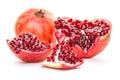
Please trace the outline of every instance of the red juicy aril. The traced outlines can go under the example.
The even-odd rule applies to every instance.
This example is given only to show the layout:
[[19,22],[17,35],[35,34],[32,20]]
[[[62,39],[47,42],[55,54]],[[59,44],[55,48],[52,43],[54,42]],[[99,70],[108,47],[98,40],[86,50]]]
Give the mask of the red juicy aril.
[[19,35],[12,40],[7,40],[8,45],[12,52],[20,59],[26,62],[35,62],[42,61],[47,57],[51,50],[50,48],[52,47],[47,43],[46,43],[39,41],[39,40],[35,35],[28,33],[23,33]]
[[79,48],[80,52],[79,52],[81,56],[81,57],[85,58],[89,58],[94,56],[101,52],[107,45],[110,39],[111,29],[112,25],[111,24],[108,20],[102,19],[86,20],[83,21],[77,20],[70,18],[62,17],[58,17],[56,21],[55,22],[55,34],[57,39],[59,43],[63,41],[63,40],[68,42],[71,47],[75,46],[76,44]]
[[83,63],[83,61],[80,56],[78,51],[80,50],[77,51],[78,47],[74,48],[70,47],[66,42],[62,42],[62,43],[57,44],[53,49],[52,53],[48,56],[46,60],[42,63],[43,65],[51,68],[66,69],[76,68],[77,67]]

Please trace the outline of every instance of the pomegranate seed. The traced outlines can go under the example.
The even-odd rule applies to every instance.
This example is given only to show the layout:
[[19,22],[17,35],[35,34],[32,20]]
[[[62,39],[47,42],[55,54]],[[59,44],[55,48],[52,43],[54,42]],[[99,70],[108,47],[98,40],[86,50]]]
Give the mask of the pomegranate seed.
[[71,18],[66,21],[68,22],[72,22],[74,20]]

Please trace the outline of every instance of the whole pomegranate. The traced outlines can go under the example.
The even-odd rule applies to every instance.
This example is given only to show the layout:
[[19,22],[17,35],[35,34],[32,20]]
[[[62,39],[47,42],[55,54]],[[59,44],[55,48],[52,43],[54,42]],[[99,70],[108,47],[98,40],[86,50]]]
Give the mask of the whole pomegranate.
[[8,38],[7,43],[12,52],[21,60],[25,62],[37,62],[45,60],[50,53],[50,52],[52,49],[50,44],[48,43],[43,42],[39,40],[36,36],[30,33],[23,33],[21,34],[16,37],[12,39],[14,40],[9,40]]
[[37,38],[41,41],[51,43],[51,42],[55,42],[54,33],[53,35],[54,27],[54,18],[53,14],[48,11],[44,9],[40,9],[34,8],[33,9],[29,9],[22,13],[17,19],[15,26],[15,31],[16,35],[18,35],[24,32],[31,33],[37,36]]
[[110,38],[111,30],[112,30],[111,26],[112,27],[111,23],[107,20],[103,19],[85,20],[82,21],[66,17],[58,17],[55,21],[55,34],[58,41],[60,44],[62,41],[66,41],[71,47],[78,46],[80,51],[79,54],[84,58],[88,58],[93,57],[105,49],[105,48],[109,42]]

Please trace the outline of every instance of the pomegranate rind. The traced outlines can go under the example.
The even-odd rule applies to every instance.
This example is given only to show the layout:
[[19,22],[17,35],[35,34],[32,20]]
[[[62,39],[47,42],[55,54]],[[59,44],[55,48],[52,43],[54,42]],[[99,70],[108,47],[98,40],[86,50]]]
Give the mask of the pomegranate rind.
[[93,46],[89,49],[87,53],[88,55],[84,57],[86,58],[90,58],[95,56],[102,52],[107,46],[110,40],[111,33],[112,27],[112,26],[111,22],[105,19],[99,19],[97,20],[101,20],[105,22],[110,26],[110,30],[109,30],[108,34],[105,35],[100,37],[97,39],[96,40]]
[[104,50],[107,46],[110,40],[110,34],[106,35],[104,37],[100,37],[96,39],[94,45],[89,49],[88,50],[87,52],[86,52],[80,48],[80,47],[76,45],[76,46],[72,46],[75,48],[77,46],[79,48],[78,52],[79,50],[79,54],[81,58],[89,58],[93,57],[97,55]]
[[69,65],[63,64],[62,65],[62,69],[71,69],[76,68],[82,64],[83,64],[83,60],[80,60],[82,61],[74,65],[68,64]]
[[62,65],[59,63],[47,62],[47,60],[46,60],[42,62],[42,65],[46,67],[53,68],[62,68]]
[[82,50],[84,49],[82,49],[77,45],[76,45],[71,48],[73,48],[73,52],[77,53],[77,55],[78,53],[81,58],[82,58],[88,55]]
[[87,54],[89,55],[85,56],[86,58],[90,58],[95,56],[104,50],[107,46],[110,40],[110,34],[106,35],[104,37],[100,37],[99,39],[95,41],[95,45],[93,46],[91,46],[93,47],[89,49]]
[[97,55],[104,50],[107,46],[110,40],[111,33],[112,27],[111,21],[110,23],[108,20],[102,19],[96,19],[98,20],[102,20],[106,22],[106,23],[110,25],[110,29],[108,33],[108,34],[105,35],[97,38],[95,41],[94,45],[89,48],[86,52],[83,50],[78,46],[79,48],[79,52],[81,57],[84,58],[91,58]]
[[25,62],[40,62],[44,60],[45,60],[52,50],[52,48],[44,50],[44,51],[37,52],[33,52],[22,50],[20,50],[22,51],[18,53],[14,52],[16,51],[14,50],[10,47],[9,42],[11,40],[6,40],[7,44],[10,49],[15,55],[16,57]]
[[80,60],[82,61],[76,64],[72,64],[66,63],[62,61],[56,62],[57,63],[51,62],[47,62],[47,60],[46,60],[42,62],[42,65],[46,67],[60,69],[71,69],[76,68],[82,64],[83,64],[83,60]]

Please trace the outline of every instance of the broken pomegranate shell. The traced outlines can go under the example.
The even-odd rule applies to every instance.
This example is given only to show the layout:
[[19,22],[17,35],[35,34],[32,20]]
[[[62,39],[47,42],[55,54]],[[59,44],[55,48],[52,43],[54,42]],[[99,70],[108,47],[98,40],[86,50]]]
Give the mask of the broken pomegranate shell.
[[79,54],[79,49],[76,45],[74,48],[70,47],[67,43],[62,42],[62,43],[56,45],[53,49],[51,54],[47,57],[45,61],[42,62],[43,65],[47,67],[61,69],[70,69],[77,68],[79,66],[83,63],[83,60],[81,58]]
[[40,42],[38,38],[34,35],[30,33],[23,33],[19,35],[12,40],[6,40],[8,45],[10,49],[15,55],[16,56],[21,60],[25,62],[37,62],[42,61],[47,58],[47,57],[52,49],[51,47],[52,46],[47,43],[41,42]]
[[88,20],[84,20],[82,21],[66,17],[58,17],[56,21],[55,22],[55,34],[58,41],[60,44],[63,41],[69,41],[69,45],[72,47],[77,46],[79,47],[80,54],[82,58],[90,58],[95,56],[105,49],[106,46],[108,45],[110,38],[112,27],[112,23],[105,19],[100,19]]

